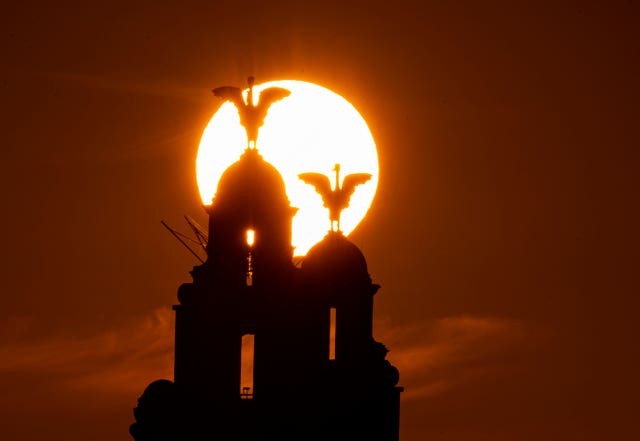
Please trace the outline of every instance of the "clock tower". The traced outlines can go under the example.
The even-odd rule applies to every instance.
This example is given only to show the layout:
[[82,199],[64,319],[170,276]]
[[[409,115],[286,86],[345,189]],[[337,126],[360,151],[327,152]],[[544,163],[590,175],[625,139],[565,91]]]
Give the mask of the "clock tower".
[[339,230],[331,231],[311,249],[301,263],[294,265],[291,238],[292,219],[297,210],[290,206],[281,174],[260,155],[253,140],[236,163],[230,166],[221,177],[215,197],[208,207],[209,229],[206,261],[191,271],[192,281],[179,287],[175,315],[175,368],[173,381],[165,379],[152,382],[139,398],[130,432],[136,441],[167,440],[348,440],[399,441],[399,372],[386,359],[387,348],[372,337],[373,298],[380,287],[371,281],[364,256]]

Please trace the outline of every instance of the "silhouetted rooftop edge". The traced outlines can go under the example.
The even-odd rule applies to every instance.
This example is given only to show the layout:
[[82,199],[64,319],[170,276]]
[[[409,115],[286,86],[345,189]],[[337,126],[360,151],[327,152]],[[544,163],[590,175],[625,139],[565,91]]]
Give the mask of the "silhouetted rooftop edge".
[[366,260],[360,249],[350,241],[339,231],[329,231],[323,239],[311,248],[302,262],[301,267],[304,273],[309,274],[318,274],[325,278],[338,277],[346,277],[350,279],[369,277]]
[[284,181],[279,171],[271,164],[264,159],[256,149],[246,149],[239,160],[227,168],[219,180],[218,187],[212,205],[220,206],[250,197],[257,193],[261,194],[259,200],[269,204],[289,205]]

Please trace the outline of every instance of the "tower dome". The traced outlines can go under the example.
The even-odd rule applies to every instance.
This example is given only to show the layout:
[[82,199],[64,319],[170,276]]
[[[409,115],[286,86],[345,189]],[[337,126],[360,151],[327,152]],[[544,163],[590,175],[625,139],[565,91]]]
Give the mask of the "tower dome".
[[211,204],[217,208],[226,208],[230,206],[239,206],[239,208],[273,207],[274,203],[277,207],[285,205],[290,206],[287,198],[285,185],[281,175],[275,167],[263,159],[256,149],[247,149],[238,161],[233,164],[223,173],[218,184],[216,195]]
[[255,272],[263,279],[273,273],[289,267],[293,256],[291,222],[296,210],[290,206],[284,182],[280,174],[274,166],[265,161],[256,149],[246,149],[240,159],[225,171],[219,181],[217,193],[208,209],[209,215],[209,238],[207,249],[209,263],[226,277],[230,277],[239,282]]
[[317,279],[332,283],[340,283],[359,282],[363,281],[370,282],[366,260],[363,254],[358,247],[347,239],[341,232],[329,231],[325,238],[310,249],[302,263],[302,271],[309,279]]

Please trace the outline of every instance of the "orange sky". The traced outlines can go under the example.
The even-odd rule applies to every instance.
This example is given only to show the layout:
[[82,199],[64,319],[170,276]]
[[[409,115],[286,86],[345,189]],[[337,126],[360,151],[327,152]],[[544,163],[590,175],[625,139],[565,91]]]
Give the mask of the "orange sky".
[[150,380],[171,375],[173,318],[170,308],[195,261],[161,226],[160,219],[178,227],[186,213],[206,225],[195,180],[194,163],[199,137],[219,102],[211,95],[212,87],[243,84],[251,73],[261,82],[289,77],[318,83],[346,97],[366,118],[379,147],[381,184],[369,216],[351,238],[365,252],[373,281],[382,285],[375,304],[375,336],[390,348],[389,359],[401,369],[401,440],[593,440],[638,438],[636,418],[639,389],[637,336],[638,196],[639,7],[636,1],[582,2],[335,2],[168,2],[160,0],[95,6],[89,2],[14,2],[1,14],[2,175],[3,288],[0,324],[0,437],[4,440],[127,440],[136,399]]

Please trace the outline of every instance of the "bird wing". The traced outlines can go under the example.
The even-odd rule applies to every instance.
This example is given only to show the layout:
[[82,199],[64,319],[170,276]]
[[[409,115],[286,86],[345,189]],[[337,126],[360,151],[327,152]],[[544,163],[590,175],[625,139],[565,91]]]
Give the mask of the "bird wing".
[[292,93],[288,90],[283,88],[277,87],[271,87],[261,91],[256,108],[257,111],[260,116],[260,119],[264,119],[269,108],[273,103],[289,96]]
[[298,175],[301,180],[307,184],[313,185],[317,193],[321,195],[326,207],[331,198],[332,190],[330,182],[328,177],[320,173],[302,173]]
[[348,203],[355,190],[355,187],[361,184],[365,183],[371,179],[372,175],[367,173],[353,173],[355,174],[350,174],[345,177],[342,184],[341,191],[342,192],[341,199],[345,202],[345,207],[348,206]]
[[234,103],[239,110],[247,106],[242,95],[242,90],[237,87],[226,86],[224,87],[219,87],[212,90],[215,96]]

